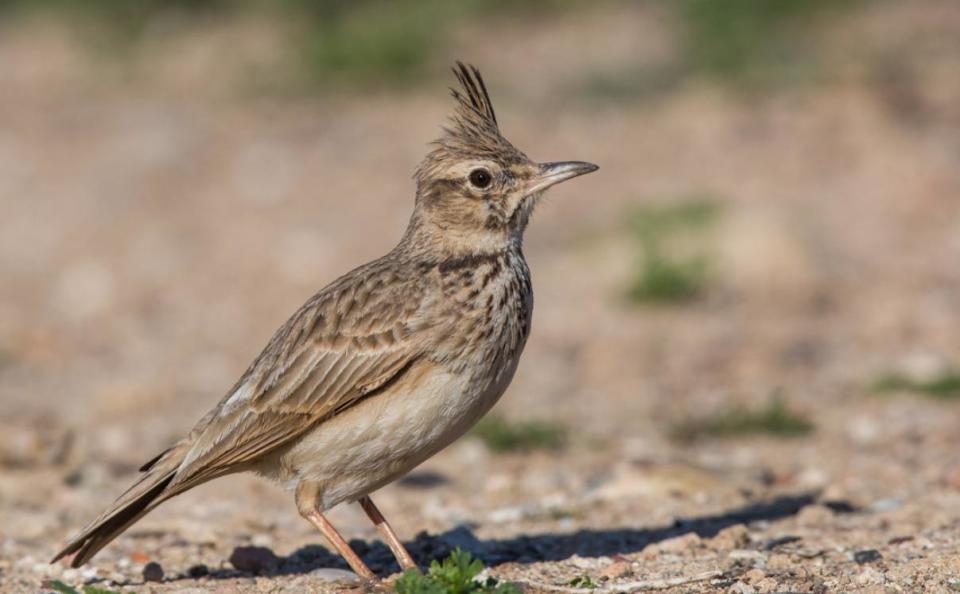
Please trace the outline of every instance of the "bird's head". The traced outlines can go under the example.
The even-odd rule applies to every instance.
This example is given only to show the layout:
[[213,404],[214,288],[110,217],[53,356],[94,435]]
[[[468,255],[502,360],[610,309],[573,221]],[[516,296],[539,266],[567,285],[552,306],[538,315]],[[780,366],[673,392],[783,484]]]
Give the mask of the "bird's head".
[[454,72],[461,88],[450,90],[456,102],[456,109],[442,135],[417,169],[417,202],[413,223],[433,236],[433,240],[475,251],[488,251],[501,248],[512,242],[519,242],[535,205],[546,189],[554,184],[597,170],[597,165],[576,161],[540,163],[534,162],[509,142],[500,132],[489,94],[478,70],[458,62]]

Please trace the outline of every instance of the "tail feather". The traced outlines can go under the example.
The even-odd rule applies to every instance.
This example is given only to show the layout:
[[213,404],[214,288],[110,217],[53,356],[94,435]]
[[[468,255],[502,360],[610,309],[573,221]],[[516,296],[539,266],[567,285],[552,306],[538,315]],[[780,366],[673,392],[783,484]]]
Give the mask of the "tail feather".
[[85,563],[110,542],[148,512],[165,500],[183,491],[179,488],[167,489],[176,475],[180,456],[170,456],[173,452],[169,450],[147,465],[149,469],[143,476],[118,498],[110,508],[88,526],[50,561],[53,563],[68,555],[75,554],[70,563],[71,567],[79,567]]
[[173,446],[163,451],[137,469],[141,472],[145,472],[151,469],[158,462],[162,459],[170,452],[173,450]]

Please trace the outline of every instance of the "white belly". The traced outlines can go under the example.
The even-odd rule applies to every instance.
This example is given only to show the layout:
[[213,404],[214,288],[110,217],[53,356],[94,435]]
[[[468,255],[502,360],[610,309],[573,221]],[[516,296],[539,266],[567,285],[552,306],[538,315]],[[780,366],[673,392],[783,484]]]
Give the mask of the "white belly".
[[519,357],[519,352],[493,380],[478,378],[466,373],[454,374],[432,363],[416,377],[401,381],[384,392],[369,398],[318,426],[279,456],[279,467],[263,468],[263,473],[284,482],[291,490],[302,480],[316,481],[321,487],[322,509],[328,509],[343,501],[355,500],[397,479],[458,438],[488,411],[503,393],[512,378]]

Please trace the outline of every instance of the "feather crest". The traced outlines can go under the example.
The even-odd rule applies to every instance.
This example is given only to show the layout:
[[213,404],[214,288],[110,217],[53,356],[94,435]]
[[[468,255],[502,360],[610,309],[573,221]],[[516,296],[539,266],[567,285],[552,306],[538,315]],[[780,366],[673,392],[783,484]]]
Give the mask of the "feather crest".
[[450,92],[457,104],[440,138],[432,143],[434,148],[419,166],[414,176],[420,188],[428,179],[440,176],[445,164],[466,159],[488,159],[506,163],[527,161],[527,157],[510,143],[500,132],[492,102],[482,76],[476,67],[457,61],[453,72],[459,84],[459,89],[451,88]]

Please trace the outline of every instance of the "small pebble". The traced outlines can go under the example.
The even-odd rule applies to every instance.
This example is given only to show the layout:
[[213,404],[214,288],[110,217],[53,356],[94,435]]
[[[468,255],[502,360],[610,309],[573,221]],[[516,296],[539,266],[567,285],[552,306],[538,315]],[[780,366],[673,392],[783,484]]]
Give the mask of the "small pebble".
[[749,543],[749,530],[742,524],[737,524],[723,529],[715,536],[710,541],[710,545],[717,550],[741,549]]
[[145,582],[159,582],[163,580],[164,575],[164,571],[161,565],[156,562],[149,562],[143,567],[142,575]]
[[902,507],[903,501],[898,498],[888,498],[886,499],[882,499],[874,502],[868,506],[867,511],[874,513],[883,513],[892,511]]
[[234,568],[240,571],[254,573],[260,573],[276,567],[279,561],[276,555],[268,548],[252,546],[235,548],[229,559]]
[[209,575],[209,569],[206,565],[202,564],[198,564],[190,567],[187,572],[188,576],[195,579],[203,577]]
[[694,548],[700,544],[701,540],[698,534],[694,532],[690,532],[679,536],[664,540],[659,543],[659,551],[676,553],[685,551]]
[[309,573],[311,577],[321,581],[330,582],[357,582],[361,580],[356,574],[351,571],[335,568],[320,568]]
[[871,549],[864,550],[856,551],[853,556],[854,561],[858,564],[866,564],[881,560],[882,556],[877,550]]
[[598,572],[598,576],[614,579],[630,574],[632,570],[632,564],[628,561],[615,561]]

